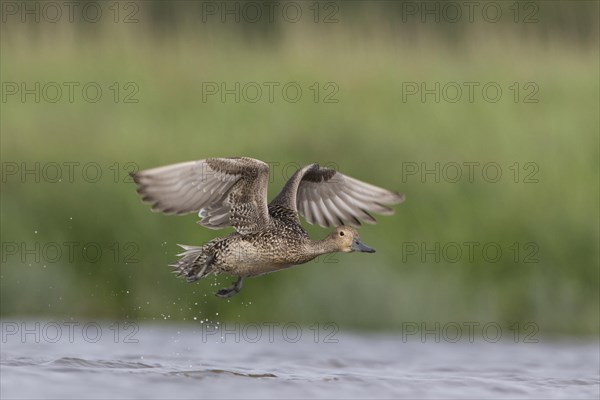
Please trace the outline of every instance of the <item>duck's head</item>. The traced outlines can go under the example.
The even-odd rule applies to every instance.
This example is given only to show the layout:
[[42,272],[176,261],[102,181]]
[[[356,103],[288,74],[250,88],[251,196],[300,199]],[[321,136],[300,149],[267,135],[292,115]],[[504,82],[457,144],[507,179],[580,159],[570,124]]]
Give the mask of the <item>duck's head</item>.
[[345,252],[350,252],[357,251],[361,252],[374,253],[375,250],[364,244],[361,241],[357,231],[351,227],[342,225],[335,228],[335,230],[331,233],[330,237],[333,242],[337,243],[338,251]]

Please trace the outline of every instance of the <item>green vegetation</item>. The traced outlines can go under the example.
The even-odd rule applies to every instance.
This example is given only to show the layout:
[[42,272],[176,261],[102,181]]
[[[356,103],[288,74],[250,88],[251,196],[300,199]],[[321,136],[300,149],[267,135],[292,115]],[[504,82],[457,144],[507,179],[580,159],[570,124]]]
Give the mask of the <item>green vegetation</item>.
[[[280,25],[277,32],[254,33],[212,25],[195,28],[193,22],[150,33],[148,24],[82,27],[62,24],[32,27],[2,24],[1,82],[57,83],[63,87],[63,98],[55,103],[11,96],[1,102],[2,218],[1,315],[188,321],[208,320],[334,322],[351,328],[396,329],[405,321],[497,321],[504,326],[534,321],[544,333],[597,333],[599,309],[599,145],[599,80],[597,20],[587,40],[543,34],[552,28],[542,21],[525,36],[474,24],[457,38],[438,31],[410,40],[367,18],[363,25]],[[225,302],[211,294],[230,282],[223,276],[191,285],[174,278],[167,267],[178,251],[177,243],[199,244],[224,233],[199,228],[195,216],[170,217],[154,214],[136,196],[133,184],[125,182],[131,162],[143,169],[188,160],[241,154],[273,163],[272,197],[282,185],[290,162],[332,164],[350,176],[405,193],[407,198],[392,217],[380,217],[378,225],[361,228],[361,238],[378,253],[340,255],[246,282],[242,293]],[[264,89],[261,99],[254,103],[228,95],[224,104],[216,94],[203,100],[202,84],[208,82],[228,84],[255,82]],[[408,82],[433,84],[453,82],[463,89],[463,97],[454,103],[445,100],[454,94],[452,85],[437,104],[429,94],[423,103],[418,95],[402,98]],[[98,82],[104,93],[96,104],[83,99],[80,88],[87,82]],[[287,82],[296,82],[304,92],[295,104],[284,99],[280,89]],[[504,90],[498,102],[485,101],[480,88],[490,81]],[[88,262],[81,252],[86,242],[97,243],[103,250],[98,262]],[[440,163],[440,182],[432,175],[406,175],[408,168],[432,168]],[[498,246],[503,254],[497,262],[486,262],[481,252],[485,243],[492,259]],[[502,176],[494,183],[494,164],[484,177],[481,168],[493,162],[501,167]],[[63,82],[80,82],[71,104]],[[473,102],[468,102],[466,82],[479,82]],[[31,173],[21,178],[22,167],[33,168],[39,162],[40,182]],[[23,246],[32,248],[40,244],[40,262],[31,254],[21,254]],[[280,82],[270,103],[264,82]],[[84,174],[82,166],[94,162],[103,173],[95,184],[93,164]],[[440,261],[419,248],[434,249],[439,242]],[[61,165],[62,181],[54,183],[54,163]],[[325,236],[326,230],[309,226],[312,237]],[[54,263],[55,254],[49,243],[57,243],[63,255]],[[469,161],[477,163],[471,183],[467,177]],[[476,242],[473,261],[469,261],[468,242]],[[457,164],[462,167],[463,178],[453,183]],[[135,104],[122,101],[137,88]],[[71,261],[67,243],[78,242]],[[73,162],[73,182],[69,182],[67,162]],[[337,88],[333,103],[323,102]],[[118,82],[118,103],[114,99],[114,82]],[[93,243],[86,258],[95,258]],[[319,87],[318,102],[314,100],[316,81]],[[523,102],[530,93],[535,103]],[[463,252],[455,263],[457,247]]]

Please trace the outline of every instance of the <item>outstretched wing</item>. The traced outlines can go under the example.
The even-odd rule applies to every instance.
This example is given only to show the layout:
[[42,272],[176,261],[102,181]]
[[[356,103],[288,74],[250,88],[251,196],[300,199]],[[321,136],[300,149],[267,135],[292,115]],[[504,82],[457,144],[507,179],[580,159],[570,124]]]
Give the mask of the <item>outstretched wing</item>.
[[151,203],[153,211],[181,215],[197,211],[202,219],[198,223],[212,230],[232,226],[242,235],[260,230],[270,223],[266,200],[269,168],[266,163],[250,158],[242,157],[240,158],[211,158],[203,160],[180,163],[142,171],[132,174],[134,180],[138,186],[137,191],[145,202]]
[[342,174],[330,168],[320,168],[316,163],[300,169],[288,182],[282,191],[271,204],[283,206],[295,210],[311,224],[317,223],[324,227],[342,225],[360,226],[362,222],[375,223],[375,219],[369,214],[371,212],[390,216],[394,211],[387,206],[401,203],[404,199],[403,195],[361,181]]

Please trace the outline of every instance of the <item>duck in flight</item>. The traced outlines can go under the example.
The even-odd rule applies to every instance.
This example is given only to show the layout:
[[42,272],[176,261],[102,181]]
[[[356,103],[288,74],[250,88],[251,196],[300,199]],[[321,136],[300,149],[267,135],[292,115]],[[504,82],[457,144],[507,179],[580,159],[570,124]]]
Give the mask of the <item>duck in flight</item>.
[[[236,158],[212,158],[175,164],[131,173],[143,202],[151,203],[153,211],[179,215],[197,212],[201,219],[198,224],[211,229],[234,227],[236,232],[216,238],[201,246],[180,245],[184,250],[178,261],[171,265],[175,273],[191,282],[213,274],[225,273],[237,278],[232,286],[218,291],[215,296],[227,298],[240,292],[244,278],[258,276],[308,262],[322,254],[354,251],[372,253],[376,251],[362,243],[355,228],[363,222],[376,223],[370,212],[386,215],[394,214],[390,206],[404,201],[403,195],[366,183],[342,174],[333,169],[320,167],[316,164],[311,164],[297,170],[274,199],[267,204],[267,188],[269,177],[269,165],[253,158],[240,157]],[[316,223],[323,227],[335,226],[334,230],[322,240],[312,240],[300,224],[299,214],[311,224]]]

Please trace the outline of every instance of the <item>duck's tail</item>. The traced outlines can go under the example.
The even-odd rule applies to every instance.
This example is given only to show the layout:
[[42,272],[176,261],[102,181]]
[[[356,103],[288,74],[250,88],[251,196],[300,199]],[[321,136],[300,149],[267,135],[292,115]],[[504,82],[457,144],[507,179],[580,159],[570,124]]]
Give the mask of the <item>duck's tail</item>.
[[178,261],[170,265],[177,277],[184,277],[189,282],[193,282],[206,276],[214,272],[212,267],[212,263],[215,256],[208,251],[208,246],[194,246],[178,244],[185,251],[177,255],[181,257]]

